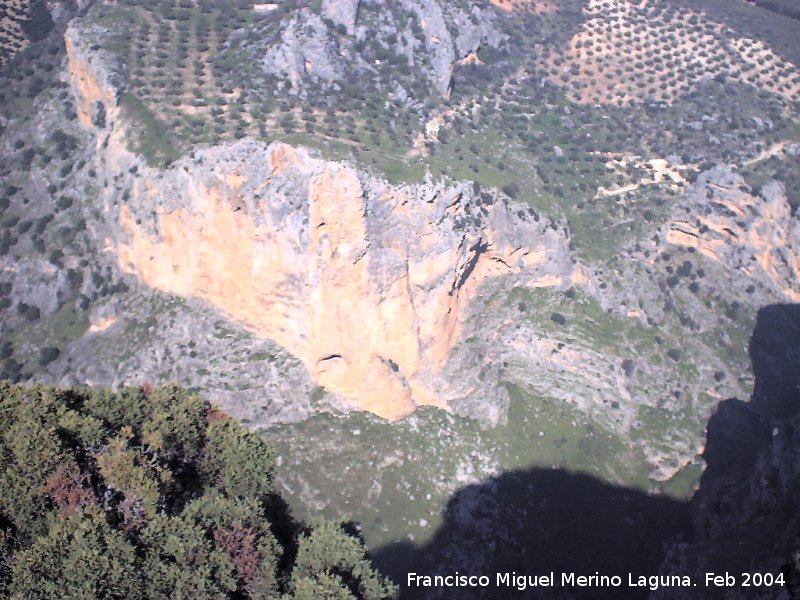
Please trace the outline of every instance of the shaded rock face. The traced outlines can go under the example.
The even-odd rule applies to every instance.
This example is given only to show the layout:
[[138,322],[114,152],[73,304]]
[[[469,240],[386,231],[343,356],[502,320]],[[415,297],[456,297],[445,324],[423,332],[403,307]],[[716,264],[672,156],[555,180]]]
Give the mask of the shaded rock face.
[[760,196],[753,195],[743,179],[727,166],[720,165],[700,175],[694,187],[674,212],[671,221],[662,232],[662,238],[669,244],[693,248],[705,256],[731,269],[740,271],[752,278],[760,280],[787,300],[800,303],[800,221],[792,212],[782,185],[773,181],[763,188]]
[[[753,396],[747,403],[734,399],[722,401],[708,423],[704,456],[707,466],[691,505],[693,532],[689,540],[671,547],[661,571],[670,574],[688,574],[702,578],[704,573],[718,571],[783,574],[785,580],[782,586],[692,591],[681,596],[691,600],[703,598],[749,599],[794,598],[800,590],[800,542],[797,536],[800,520],[797,508],[800,501],[800,392],[798,386],[800,355],[797,342],[800,331],[800,304],[774,304],[760,310],[749,348],[756,380]],[[651,594],[654,599],[674,598],[667,588]]]
[[274,340],[302,359],[318,384],[346,398],[360,408],[393,420],[408,414],[419,404],[445,406],[469,392],[456,382],[449,383],[439,376],[458,337],[472,298],[482,285],[499,276],[512,277],[517,285],[569,287],[577,271],[568,251],[569,240],[563,229],[520,218],[501,200],[485,205],[470,185],[425,184],[397,187],[359,172],[348,165],[320,160],[304,150],[284,145],[242,141],[232,146],[209,149],[165,172],[146,172],[134,181],[130,201],[108,220],[119,227],[110,243],[122,268],[158,290],[209,301],[260,336]]
[[[329,0],[322,3],[320,16],[309,9],[294,11],[278,24],[276,32],[274,25],[257,25],[244,36],[243,46],[260,58],[265,75],[280,78],[291,93],[303,96],[308,85],[320,85],[324,89],[343,85],[356,78],[379,85],[384,84],[391,87],[392,80],[385,80],[379,66],[382,61],[364,60],[362,45],[374,43],[381,47],[390,65],[396,65],[398,57],[405,57],[411,69],[429,80],[436,94],[445,97],[449,96],[453,71],[455,64],[485,45],[498,48],[506,37],[494,26],[492,10],[473,1],[453,4],[435,0],[402,0],[396,3],[389,3],[382,0]],[[342,26],[348,35],[342,36],[335,26]]]

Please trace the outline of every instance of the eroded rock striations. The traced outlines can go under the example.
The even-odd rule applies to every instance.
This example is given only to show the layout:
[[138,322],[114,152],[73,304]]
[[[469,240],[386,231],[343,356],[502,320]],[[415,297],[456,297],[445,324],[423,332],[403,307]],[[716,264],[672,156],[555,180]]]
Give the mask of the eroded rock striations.
[[740,176],[723,164],[699,175],[697,182],[674,212],[671,220],[662,231],[662,236],[668,244],[693,248],[708,258],[732,270],[740,271],[750,277],[761,281],[778,295],[789,301],[800,302],[800,255],[797,250],[800,246],[800,222],[788,203],[783,186],[774,181],[765,186],[759,195],[753,194]]
[[353,401],[359,407],[391,419],[405,416],[420,404],[444,405],[466,391],[454,385],[445,387],[437,377],[457,339],[471,299],[484,281],[504,274],[518,278],[520,285],[570,287],[575,271],[563,230],[532,221],[520,221],[503,201],[481,206],[470,185],[429,184],[395,187],[343,164],[316,159],[308,151],[284,145],[243,141],[231,146],[205,150],[165,172],[147,172],[133,183],[131,199],[115,216],[120,230],[112,243],[122,269],[135,274],[150,286],[182,296],[200,298],[214,304],[259,335],[274,340],[304,360],[318,384]]

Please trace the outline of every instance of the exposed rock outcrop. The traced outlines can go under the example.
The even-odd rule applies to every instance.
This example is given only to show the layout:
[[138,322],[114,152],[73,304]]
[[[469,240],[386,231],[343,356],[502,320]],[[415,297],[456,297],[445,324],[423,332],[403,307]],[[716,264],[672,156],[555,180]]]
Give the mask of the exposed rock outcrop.
[[308,10],[304,9],[294,13],[282,33],[280,43],[266,49],[262,63],[265,71],[286,80],[294,91],[300,90],[302,81],[306,76],[316,83],[329,84],[342,79],[344,72],[344,61],[337,55],[335,46],[329,38],[328,28],[319,16]]
[[[418,79],[421,74],[430,81],[438,96],[447,97],[450,92],[453,70],[458,61],[477,51],[483,45],[499,47],[506,38],[495,25],[492,11],[473,2],[459,8],[437,0],[403,0],[395,4],[374,0],[350,0],[342,2],[332,0],[321,3],[321,16],[308,9],[295,10],[277,24],[257,25],[244,35],[241,45],[262,64],[264,73],[285,82],[284,87],[294,94],[305,95],[309,85],[330,89],[356,80],[390,90],[396,85],[398,57],[404,57]],[[330,23],[343,27],[348,35],[343,37],[336,27],[329,28]]]
[[764,187],[760,196],[753,195],[741,177],[733,172],[728,166],[720,165],[700,175],[695,185],[675,211],[671,221],[662,233],[662,237],[669,244],[694,248],[705,256],[733,270],[738,270],[762,281],[789,301],[800,302],[800,224],[797,215],[793,215],[783,187],[774,181]]
[[323,0],[321,8],[324,16],[330,19],[336,24],[344,26],[349,35],[353,33],[355,26],[359,4],[359,0]]
[[65,35],[65,42],[68,59],[69,79],[79,120],[85,126],[92,126],[99,108],[98,103],[103,106],[104,111],[114,110],[126,85],[126,76],[124,66],[115,56],[99,48],[91,48],[92,32],[81,26],[81,21],[68,26]]
[[[150,168],[127,148],[127,133],[116,106],[125,82],[115,63],[91,47],[92,36],[76,30],[70,34],[70,79],[82,115],[81,123],[98,133],[98,171],[113,184],[104,190],[105,223],[93,226],[99,244],[116,257],[119,267],[157,290],[206,302],[230,316],[260,338],[274,341],[302,360],[315,382],[357,407],[393,419],[409,414],[417,405],[428,404],[457,409],[469,397],[467,413],[482,418],[478,403],[486,402],[489,423],[501,420],[506,392],[497,376],[486,382],[457,366],[458,377],[444,371],[479,289],[497,279],[519,286],[569,287],[581,274],[569,250],[569,229],[495,193],[482,192],[468,182],[453,184],[426,182],[396,187],[345,164],[324,161],[308,151],[282,144],[266,145],[250,140],[208,149],[181,160],[167,171]],[[94,111],[98,103],[106,107],[110,122],[99,126]]]
[[284,145],[243,141],[232,146],[206,150],[164,172],[147,172],[133,182],[131,201],[119,208],[119,233],[108,243],[115,247],[120,266],[159,290],[209,301],[262,337],[271,338],[302,359],[320,385],[351,400],[359,407],[391,419],[405,416],[421,403],[443,406],[469,391],[438,378],[458,337],[471,300],[483,282],[498,276],[514,276],[520,285],[570,287],[576,268],[567,249],[569,241],[563,229],[516,216],[505,202],[481,200],[469,184],[451,185],[435,184],[395,187],[343,164],[323,161],[304,150]]
[[443,97],[449,95],[450,82],[452,74],[453,64],[456,59],[456,54],[451,36],[446,25],[442,8],[435,0],[422,0],[415,2],[406,2],[406,6],[416,14],[424,35],[424,43],[433,70],[433,74],[439,94]]

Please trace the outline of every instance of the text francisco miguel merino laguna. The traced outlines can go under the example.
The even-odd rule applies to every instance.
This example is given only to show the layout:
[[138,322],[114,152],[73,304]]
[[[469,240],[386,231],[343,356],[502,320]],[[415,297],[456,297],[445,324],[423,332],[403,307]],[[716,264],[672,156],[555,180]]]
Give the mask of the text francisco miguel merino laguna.
[[666,575],[640,576],[629,573],[625,576],[593,574],[589,575],[581,575],[574,573],[560,573],[558,578],[555,572],[541,575],[525,575],[514,572],[498,573],[492,577],[485,575],[465,575],[455,572],[454,574],[429,576],[415,573],[408,573],[406,583],[407,587],[442,587],[447,588],[486,587],[511,588],[521,591],[536,587],[571,587],[618,588],[623,586],[648,588],[654,590],[663,587],[690,587],[696,585],[689,576]]

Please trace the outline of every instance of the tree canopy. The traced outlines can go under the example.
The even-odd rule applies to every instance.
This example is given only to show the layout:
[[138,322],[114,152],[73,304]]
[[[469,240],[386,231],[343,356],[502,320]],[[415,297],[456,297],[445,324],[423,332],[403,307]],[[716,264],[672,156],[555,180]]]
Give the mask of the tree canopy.
[[195,394],[171,385],[155,389],[127,388],[120,391],[19,386],[0,381],[0,596],[18,600],[61,598],[68,600],[130,600],[351,599],[378,600],[395,598],[398,590],[369,563],[363,543],[341,524],[322,520],[307,525],[294,521],[274,485],[275,452],[262,437],[251,432]]

